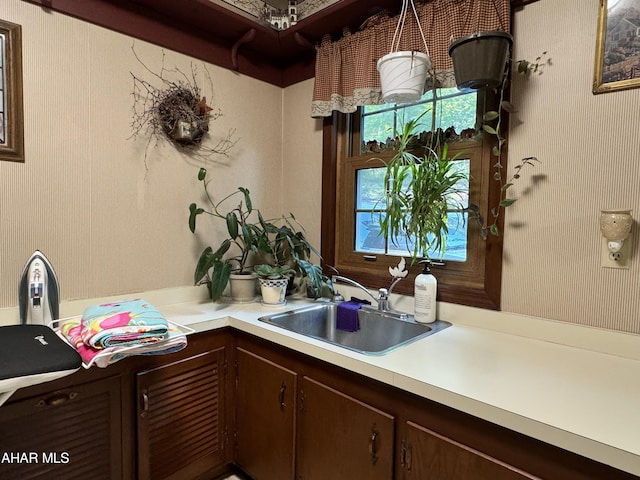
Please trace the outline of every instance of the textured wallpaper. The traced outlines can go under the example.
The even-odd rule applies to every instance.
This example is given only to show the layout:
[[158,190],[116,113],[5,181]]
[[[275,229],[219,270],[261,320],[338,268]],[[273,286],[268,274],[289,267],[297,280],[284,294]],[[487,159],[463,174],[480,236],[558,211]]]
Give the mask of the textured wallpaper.
[[188,230],[188,204],[201,199],[202,188],[196,177],[200,166],[206,166],[213,181],[212,192],[220,198],[240,186],[250,188],[254,203],[270,216],[282,212],[282,89],[136,40],[135,51],[150,69],[159,72],[164,58],[165,68],[189,72],[193,63],[202,76],[205,66],[213,81],[200,83],[209,105],[221,109],[223,116],[209,124],[212,143],[234,128],[238,142],[228,157],[205,159],[183,156],[166,142],[149,143],[147,135],[130,139],[133,101],[131,72],[153,83],[154,79],[132,55],[133,39],[18,0],[4,0],[0,5],[0,18],[22,25],[26,163],[0,162],[0,307],[16,307],[18,280],[24,264],[35,248],[43,251],[52,263],[60,279],[62,300],[109,296],[192,284],[195,262],[205,245],[213,244],[223,226],[202,220],[195,236]]
[[[23,25],[23,43],[26,164],[0,163],[0,308],[17,306],[17,281],[24,263],[35,248],[45,251],[61,278],[63,299],[82,299],[191,284],[194,261],[205,244],[216,237],[216,227],[203,228],[202,236],[194,237],[187,229],[187,206],[199,194],[195,177],[199,162],[184,158],[163,144],[150,150],[144,166],[145,140],[129,140],[132,101],[130,71],[142,72],[130,52],[132,39],[16,0],[4,0],[0,5],[0,18]],[[512,160],[535,154],[542,161],[512,188],[520,199],[506,214],[502,307],[503,311],[640,334],[640,233],[634,224],[633,255],[627,270],[604,269],[600,265],[602,239],[597,222],[601,208],[630,208],[640,220],[640,107],[640,89],[592,95],[598,2],[579,0],[540,0],[517,11],[514,18],[514,57],[532,59],[546,50],[551,61],[540,76],[514,78],[512,100],[519,112],[512,117],[508,152]],[[321,187],[321,122],[310,118],[311,80],[282,89],[211,66],[213,84],[212,101],[224,111],[211,132],[236,128],[240,143],[230,158],[210,166],[221,192],[241,185],[249,187],[263,210],[272,214],[291,210],[301,219],[313,241],[319,244]],[[152,66],[161,64],[162,49],[136,41],[136,49]],[[188,70],[191,59],[169,52],[165,60]]]
[[[596,41],[598,1],[569,0],[561,2],[541,0],[516,12],[514,22],[514,57],[532,59],[546,50],[552,64],[545,67],[542,74],[528,78],[515,77],[512,100],[519,112],[511,120],[509,151],[510,161],[529,155],[536,155],[542,163],[519,182],[517,189],[520,199],[507,213],[506,222],[502,298],[502,310],[598,327],[640,333],[640,259],[638,221],[640,217],[640,137],[637,132],[640,124],[640,89],[593,95],[592,88]],[[601,236],[598,223],[600,210],[608,208],[632,209],[635,217],[632,244],[633,256],[627,270],[601,268]]]

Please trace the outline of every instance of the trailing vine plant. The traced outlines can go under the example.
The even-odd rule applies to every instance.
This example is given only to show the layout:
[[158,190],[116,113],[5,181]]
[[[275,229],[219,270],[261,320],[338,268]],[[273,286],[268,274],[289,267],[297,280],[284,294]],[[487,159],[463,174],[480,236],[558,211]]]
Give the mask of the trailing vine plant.
[[[156,143],[162,139],[168,141],[180,151],[190,155],[196,155],[202,157],[210,157],[214,155],[227,156],[237,141],[234,137],[235,129],[230,129],[225,136],[212,146],[205,144],[209,130],[209,122],[222,116],[221,110],[210,107],[198,84],[198,70],[192,62],[189,76],[178,68],[170,69],[165,68],[165,53],[162,51],[162,64],[159,72],[153,71],[139,58],[132,44],[131,48],[135,57],[147,72],[160,82],[160,87],[131,73],[133,80],[133,92],[134,102],[131,126],[133,138],[143,133],[150,135],[145,151],[145,166],[147,166],[147,150],[154,139]],[[212,90],[212,81],[208,71],[205,66],[204,74]]]
[[[497,142],[492,148],[492,155],[496,160],[493,166],[493,180],[500,182],[500,192],[498,205],[491,208],[490,212],[493,223],[486,225],[476,205],[472,205],[468,208],[479,223],[481,237],[486,239],[489,234],[496,236],[500,235],[498,223],[501,211],[515,203],[518,199],[508,196],[509,190],[520,177],[522,169],[528,166],[533,166],[540,161],[534,156],[523,157],[514,167],[512,177],[506,178],[504,174],[504,166],[502,162],[502,151],[507,141],[501,132],[503,112],[512,113],[516,111],[512,104],[508,101],[504,97],[509,76],[505,72],[499,90],[499,100],[497,110],[484,112],[482,129],[488,134],[493,135]],[[517,60],[516,65],[516,72],[525,76],[533,73],[541,74],[545,65],[550,64],[550,59],[545,59],[546,50],[532,62],[525,60]]]

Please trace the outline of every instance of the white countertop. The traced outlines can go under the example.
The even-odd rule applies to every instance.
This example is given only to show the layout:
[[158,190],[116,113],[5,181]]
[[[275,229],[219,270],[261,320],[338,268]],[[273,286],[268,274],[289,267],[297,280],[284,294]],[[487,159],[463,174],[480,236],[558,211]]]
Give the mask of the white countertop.
[[[383,356],[364,355],[260,322],[260,316],[305,306],[306,302],[294,301],[283,307],[265,307],[259,304],[229,305],[196,302],[160,308],[170,320],[201,331],[227,326],[249,333],[435,401],[546,442],[640,476],[640,360],[586,349],[460,323]],[[640,337],[621,334],[622,343],[634,342],[640,352]],[[612,334],[592,329],[590,341],[597,341],[593,336]]]
[[144,296],[161,310],[170,321],[201,331],[229,326],[443,404],[532,437],[640,476],[640,336],[568,325],[559,322],[449,305],[439,305],[439,317],[452,322],[451,327],[382,356],[368,356],[258,321],[259,317],[308,305],[307,301],[295,300],[283,307],[266,307],[257,302],[249,304],[222,304],[196,300],[162,305],[152,297]]

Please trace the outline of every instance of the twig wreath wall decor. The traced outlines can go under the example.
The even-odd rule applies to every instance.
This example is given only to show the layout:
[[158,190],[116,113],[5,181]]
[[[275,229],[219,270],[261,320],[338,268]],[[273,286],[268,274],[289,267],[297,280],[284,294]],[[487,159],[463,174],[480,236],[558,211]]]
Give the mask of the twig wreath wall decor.
[[[207,104],[207,97],[203,96],[197,81],[198,71],[192,62],[190,76],[176,68],[167,70],[164,65],[165,53],[162,53],[162,65],[158,74],[145,65],[136,53],[132,44],[132,52],[144,69],[160,81],[161,87],[157,87],[132,73],[134,105],[131,125],[133,138],[143,133],[149,134],[149,141],[145,150],[145,167],[147,163],[148,148],[152,141],[167,140],[179,150],[189,155],[208,157],[215,155],[227,156],[237,141],[234,137],[236,129],[231,129],[213,146],[203,144],[209,131],[209,122],[222,116],[220,109],[215,110]],[[212,91],[212,81],[208,71],[205,67],[204,74]]]

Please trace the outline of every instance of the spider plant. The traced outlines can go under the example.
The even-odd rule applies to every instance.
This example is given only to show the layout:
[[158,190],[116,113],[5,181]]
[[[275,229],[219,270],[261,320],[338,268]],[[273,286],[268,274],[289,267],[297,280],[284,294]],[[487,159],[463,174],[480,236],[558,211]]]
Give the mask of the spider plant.
[[425,112],[421,115],[405,123],[401,131],[397,132],[398,151],[386,165],[384,206],[380,221],[381,231],[388,234],[390,241],[397,245],[405,237],[406,247],[411,252],[412,264],[419,257],[429,257],[429,252],[437,251],[442,259],[446,248],[448,233],[448,212],[453,209],[464,209],[460,197],[460,182],[468,182],[468,176],[457,168],[456,161],[458,154],[448,159],[448,145],[425,147],[422,156],[417,155],[411,145],[415,139],[422,116],[429,112]]

